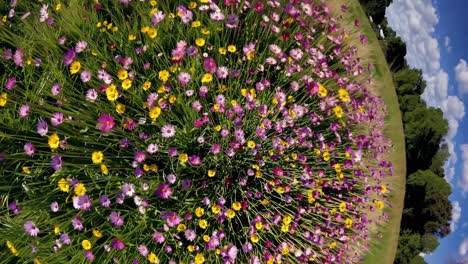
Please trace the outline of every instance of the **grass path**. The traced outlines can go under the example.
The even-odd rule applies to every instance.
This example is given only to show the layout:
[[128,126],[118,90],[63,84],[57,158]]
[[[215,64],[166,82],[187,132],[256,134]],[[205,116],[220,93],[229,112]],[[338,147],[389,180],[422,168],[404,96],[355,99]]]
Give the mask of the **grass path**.
[[[343,15],[339,22],[350,32],[352,38],[357,39],[357,31],[354,25],[354,21],[357,17],[362,22],[358,32],[364,33],[368,39],[368,45],[364,47],[360,44],[360,55],[364,60],[372,63],[375,68],[373,79],[372,90],[378,95],[383,98],[386,104],[388,113],[385,119],[386,124],[385,131],[385,135],[392,140],[394,147],[394,151],[389,154],[389,160],[394,164],[394,176],[386,178],[386,182],[391,186],[391,193],[390,202],[392,206],[385,209],[390,220],[383,226],[379,227],[382,238],[372,237],[370,251],[365,257],[362,263],[369,264],[393,264],[398,243],[405,191],[406,171],[405,145],[402,119],[397,96],[392,75],[385,58],[383,51],[367,17],[358,0],[330,0],[329,3],[334,13]],[[348,5],[348,13],[341,13],[340,8],[342,4]]]

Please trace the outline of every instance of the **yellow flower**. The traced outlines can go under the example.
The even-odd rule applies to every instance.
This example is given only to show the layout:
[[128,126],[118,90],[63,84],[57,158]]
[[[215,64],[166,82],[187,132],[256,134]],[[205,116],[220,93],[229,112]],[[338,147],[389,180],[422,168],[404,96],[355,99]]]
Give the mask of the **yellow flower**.
[[321,97],[325,97],[327,96],[327,92],[326,88],[322,85],[319,85],[318,95]]
[[142,27],[140,31],[142,33],[147,33],[149,29],[149,27],[147,26],[143,27]]
[[125,112],[126,108],[126,106],[125,105],[121,103],[117,103],[116,108],[117,113],[119,114],[123,114]]
[[186,226],[184,224],[180,224],[178,225],[177,226],[177,231],[181,232],[186,230]]
[[124,80],[128,78],[128,72],[124,69],[122,69],[118,71],[117,76],[119,79],[120,80]]
[[41,259],[35,258],[34,257],[33,264],[41,264],[43,263],[39,260]]
[[381,185],[381,193],[385,194],[387,191],[387,187],[385,185]]
[[206,229],[208,225],[208,222],[205,220],[200,220],[199,223],[199,227],[203,229]]
[[235,202],[232,204],[232,208],[236,211],[239,211],[241,208],[241,203],[239,202]]
[[375,204],[378,209],[382,210],[384,207],[384,202],[380,200],[376,200],[378,201],[375,201]]
[[157,37],[157,29],[153,28],[149,28],[151,29],[148,29],[147,33],[150,38],[153,39]]
[[59,226],[55,226],[54,228],[54,232],[55,234],[59,234],[60,232],[60,227]]
[[348,90],[346,90],[342,88],[341,87],[338,91],[338,95],[339,99],[343,102],[348,102],[350,99],[349,95],[347,91]]
[[255,234],[250,237],[250,238],[253,243],[257,243],[259,240],[259,238],[257,234]]
[[6,105],[8,96],[7,93],[2,93],[0,96],[0,106],[2,106],[2,107]]
[[212,74],[208,73],[205,73],[202,78],[201,82],[204,83],[208,83],[212,81],[213,79],[213,78]]
[[169,100],[168,100],[170,104],[176,103],[175,102],[177,99],[177,97],[173,95],[172,94],[169,98]]
[[335,242],[337,241],[333,242],[329,245],[330,249],[332,249],[336,247],[337,246],[337,242]]
[[230,219],[234,218],[236,214],[234,210],[230,209],[228,211],[227,209],[226,216]]
[[207,172],[208,176],[209,177],[214,177],[216,174],[216,170],[208,170],[208,174]]
[[149,114],[150,118],[155,119],[156,119],[160,116],[161,112],[161,108],[157,107],[152,107],[149,112]]
[[122,87],[124,90],[128,90],[132,85],[132,80],[130,79],[124,79],[126,80],[122,81]]
[[76,185],[75,184],[74,191],[77,196],[80,196],[85,195],[86,191],[86,186],[85,188],[84,184],[80,183]]
[[350,229],[352,227],[353,221],[351,218],[347,218],[345,221],[345,224],[346,228]]
[[150,253],[147,258],[149,262],[154,264],[159,263],[159,258],[157,257],[155,253]]
[[232,53],[236,52],[237,50],[235,45],[229,45],[227,48],[228,51]]
[[226,55],[226,48],[222,47],[221,46],[218,50],[218,52],[222,55]]
[[289,231],[289,224],[283,224],[281,228],[281,231],[286,233],[287,232]]
[[93,229],[92,232],[95,237],[100,238],[103,236],[101,232],[99,230],[95,229]]
[[113,83],[106,88],[106,95],[108,100],[111,101],[115,101],[118,97],[118,93],[117,89]]
[[187,245],[187,249],[190,253],[191,252],[195,251],[195,249],[194,245],[189,245],[188,247]]
[[219,205],[215,204],[216,205],[213,205],[211,209],[213,210],[211,211],[215,214],[218,214],[219,213],[221,209]]
[[197,3],[192,1],[192,2],[189,3],[188,7],[189,9],[193,9],[197,7]]
[[55,9],[56,11],[60,11],[60,10],[62,6],[61,2],[60,4],[59,2],[57,5],[56,3]]
[[325,161],[329,161],[330,159],[330,155],[328,151],[325,151],[323,154],[323,158]]
[[210,240],[210,236],[206,235],[205,236],[204,234],[203,239],[207,244]]
[[292,217],[288,215],[283,218],[283,223],[289,225],[292,221]]
[[128,40],[131,41],[135,40],[136,38],[137,37],[133,34],[131,34],[128,36]]
[[192,27],[197,28],[195,27],[200,27],[201,26],[201,22],[197,20],[198,21],[193,21],[192,23]]
[[159,259],[157,255],[156,257],[156,254],[152,253],[149,253],[148,256],[148,260],[149,262],[154,264],[159,263]]
[[29,168],[30,167],[23,167],[22,169],[24,173],[28,174],[32,173],[31,172]]
[[334,114],[338,117],[336,118],[342,118],[344,114],[344,113],[343,109],[339,106],[337,106],[333,108],[333,110]]
[[346,210],[346,202],[341,202],[339,206],[339,211],[341,212],[345,212]]
[[169,78],[170,74],[167,70],[162,70],[161,72],[160,70],[158,76],[161,81],[166,82],[167,82],[168,78]]
[[58,186],[60,190],[64,192],[68,192],[69,190],[70,185],[69,184],[67,180],[63,178],[61,178],[58,183]]
[[106,175],[109,173],[107,166],[105,164],[101,164],[101,166],[100,167],[103,174]]
[[204,209],[200,207],[199,207],[195,209],[195,214],[197,217],[201,217],[204,213]]
[[156,0],[151,0],[150,3],[151,6],[156,6],[157,2]]
[[181,163],[186,163],[188,160],[188,155],[185,153],[183,153],[179,155],[179,159]]
[[254,141],[248,141],[247,144],[248,148],[252,149],[255,148],[256,145]]
[[56,134],[58,133],[54,133],[49,137],[48,142],[48,143],[51,149],[57,149],[59,147],[60,139],[58,135]]
[[70,66],[70,72],[71,74],[75,74],[79,72],[81,68],[81,63],[78,61],[73,62]]
[[92,153],[92,160],[94,164],[98,164],[101,163],[104,157],[103,153],[100,151],[96,151]]
[[205,258],[204,258],[203,254],[199,253],[195,256],[195,264],[203,264],[205,262]]
[[198,38],[195,40],[195,44],[200,47],[204,46],[205,44],[205,40],[202,38]]
[[83,249],[88,250],[90,250],[92,246],[90,241],[88,240],[83,240],[81,244],[83,248]]
[[151,88],[151,82],[150,81],[146,81],[143,85],[143,90],[147,91],[148,90]]
[[261,221],[257,221],[255,224],[255,228],[258,230],[264,229],[263,228],[263,223]]
[[202,30],[201,28],[201,33],[205,35],[209,35],[210,33],[210,32],[207,28],[203,28]]

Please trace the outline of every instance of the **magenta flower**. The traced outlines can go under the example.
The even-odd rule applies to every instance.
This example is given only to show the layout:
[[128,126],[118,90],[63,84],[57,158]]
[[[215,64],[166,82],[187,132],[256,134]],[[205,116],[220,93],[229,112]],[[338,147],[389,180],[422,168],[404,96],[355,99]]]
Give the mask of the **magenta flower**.
[[23,50],[20,48],[18,48],[15,52],[13,56],[14,63],[18,66],[23,67],[24,67],[23,58]]
[[84,251],[84,256],[89,260],[87,261],[93,262],[95,258],[95,257],[91,251],[87,250]]
[[191,229],[187,229],[185,232],[185,234],[184,234],[186,239],[189,241],[194,241],[196,237],[196,233],[192,230]]
[[110,132],[113,128],[115,124],[114,119],[111,114],[101,114],[99,118],[98,119],[97,129],[98,129],[103,132]]
[[24,147],[25,154],[28,156],[30,156],[34,155],[35,151],[35,145],[34,147],[33,143],[29,142],[25,144]]
[[154,231],[153,237],[154,241],[160,244],[162,244],[165,240],[165,236],[161,233],[157,231],[155,233]]
[[173,212],[168,212],[166,216],[166,220],[169,227],[173,227],[176,226],[181,223],[182,219],[181,218],[177,213]]
[[161,129],[162,137],[166,138],[170,138],[175,136],[176,131],[175,130],[175,126],[169,124],[164,126]]
[[111,246],[115,249],[119,250],[123,250],[125,247],[125,245],[123,241],[119,239],[113,239],[111,243]]
[[106,195],[104,195],[100,197],[99,202],[101,206],[105,207],[109,207],[111,203],[111,202],[108,196]]
[[201,163],[201,158],[197,155],[193,155],[189,157],[188,162],[191,166],[199,166]]
[[64,119],[64,117],[63,113],[59,112],[55,112],[54,114],[53,112],[51,119],[50,119],[52,127],[53,126],[58,126],[63,123]]
[[82,220],[80,216],[76,216],[72,221],[72,225],[75,231],[76,230],[81,231],[83,229]]
[[63,59],[63,63],[67,66],[69,66],[73,61],[76,55],[76,53],[74,49],[69,49],[65,55]]
[[28,235],[32,237],[36,237],[38,234],[40,230],[38,229],[32,221],[28,221],[23,225],[24,229]]
[[184,86],[188,84],[191,79],[191,78],[190,74],[185,72],[181,72],[178,76],[178,80],[181,85]]
[[83,195],[81,196],[77,196],[73,197],[73,205],[75,209],[85,211],[89,210],[91,207],[91,200],[90,200],[88,195]]
[[52,86],[51,91],[52,95],[55,96],[59,94],[61,92],[62,88],[60,84],[58,83],[56,83]]
[[8,90],[12,90],[17,81],[15,77],[9,77],[6,82],[5,84],[5,88]]
[[60,155],[56,155],[52,157],[51,164],[52,168],[56,171],[58,171],[62,169],[62,157]]
[[134,160],[139,163],[144,162],[146,160],[146,156],[145,152],[141,151],[136,151],[134,156]]
[[112,212],[109,217],[109,221],[115,226],[119,227],[123,225],[124,224],[124,220],[123,219],[120,215],[120,214],[116,212]]
[[170,195],[172,194],[172,190],[170,186],[167,184],[162,184],[157,188],[156,192],[156,196],[162,199],[169,199]]
[[209,57],[204,60],[204,65],[205,71],[210,72],[208,73],[214,74],[216,72],[217,66],[215,60],[211,57]]

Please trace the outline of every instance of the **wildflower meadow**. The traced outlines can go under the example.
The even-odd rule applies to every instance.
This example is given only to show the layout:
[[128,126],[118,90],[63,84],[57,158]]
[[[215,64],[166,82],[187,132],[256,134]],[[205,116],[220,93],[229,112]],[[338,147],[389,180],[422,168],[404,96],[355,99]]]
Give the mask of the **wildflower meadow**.
[[[0,263],[7,263],[256,263],[357,263],[368,249],[373,235],[386,218],[385,209],[390,188],[384,181],[393,174],[392,164],[386,158],[392,143],[383,136],[385,105],[372,89],[372,66],[358,55],[360,46],[367,44],[364,35],[344,29],[326,1],[312,0],[265,1],[225,0],[169,1],[127,0],[30,0],[13,0],[0,6]],[[344,4],[335,13],[348,12]]]

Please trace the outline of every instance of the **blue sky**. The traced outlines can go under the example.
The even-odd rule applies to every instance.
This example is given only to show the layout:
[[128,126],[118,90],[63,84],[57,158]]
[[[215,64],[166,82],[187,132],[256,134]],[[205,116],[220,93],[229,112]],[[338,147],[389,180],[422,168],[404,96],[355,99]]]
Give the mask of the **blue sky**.
[[450,198],[454,208],[452,212],[454,219],[452,226],[455,231],[440,241],[440,245],[435,252],[424,257],[429,264],[447,263],[450,258],[464,261],[464,263],[468,263],[468,123],[468,116],[464,114],[468,101],[468,0],[394,0],[392,4],[387,10],[387,17],[389,24],[407,44],[408,53],[406,58],[410,66],[422,69],[427,83],[427,87],[423,97],[429,105],[441,108],[445,117],[449,122],[449,133],[446,138],[452,155],[446,165],[446,179],[452,186],[453,193]]

